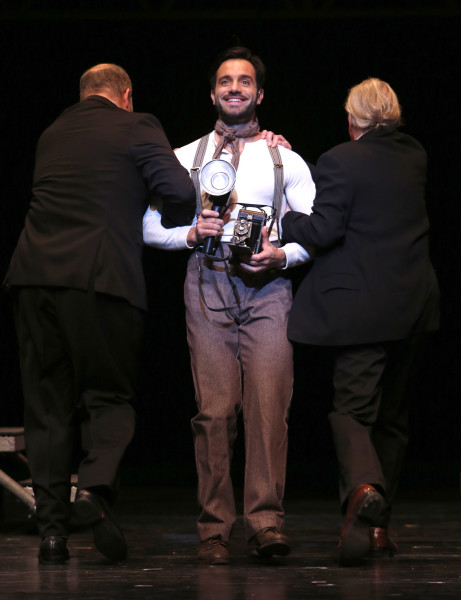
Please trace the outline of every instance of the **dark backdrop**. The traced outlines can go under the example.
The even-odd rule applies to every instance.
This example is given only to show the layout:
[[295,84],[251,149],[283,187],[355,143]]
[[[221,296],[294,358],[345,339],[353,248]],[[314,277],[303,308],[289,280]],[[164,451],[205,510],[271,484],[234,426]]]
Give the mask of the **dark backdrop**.
[[[395,89],[402,104],[406,130],[422,142],[429,155],[428,208],[432,224],[433,259],[442,290],[442,327],[421,355],[421,368],[413,389],[412,438],[401,486],[408,489],[458,488],[460,456],[460,364],[458,307],[460,303],[460,246],[458,229],[460,220],[459,140],[460,21],[459,10],[448,16],[438,13],[369,13],[352,11],[319,18],[274,18],[241,12],[236,19],[229,10],[220,20],[209,18],[120,18],[49,14],[47,18],[5,15],[2,20],[0,117],[2,157],[1,272],[3,276],[21,228],[29,199],[35,144],[40,133],[64,108],[78,100],[78,82],[82,71],[99,62],[115,62],[126,68],[133,80],[135,110],[153,112],[161,121],[174,148],[193,140],[211,129],[215,118],[209,97],[207,69],[216,52],[231,44],[233,33],[263,58],[268,70],[265,98],[258,114],[262,127],[283,133],[306,161],[314,162],[328,148],[347,139],[347,125],[343,104],[348,88],[367,77],[376,76],[388,81]],[[126,482],[188,485],[195,482],[193,454],[189,422],[195,408],[186,342],[182,290],[187,254],[148,250],[144,258],[150,303],[138,404],[139,421],[137,435],[126,458],[123,475]],[[288,485],[322,493],[336,491],[335,460],[326,416],[331,395],[327,364],[316,350],[296,351],[296,380],[292,408]],[[22,423],[22,404],[12,312],[7,296],[1,293],[1,423],[8,426]],[[244,451],[240,442],[236,446],[235,475],[240,482]]]

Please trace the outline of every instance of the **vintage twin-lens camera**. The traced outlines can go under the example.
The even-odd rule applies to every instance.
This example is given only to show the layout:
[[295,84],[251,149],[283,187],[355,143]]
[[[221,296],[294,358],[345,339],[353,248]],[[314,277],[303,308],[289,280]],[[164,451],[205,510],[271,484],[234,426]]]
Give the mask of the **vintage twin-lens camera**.
[[260,250],[262,229],[266,222],[267,216],[263,210],[251,210],[247,208],[239,209],[238,217],[234,225],[234,234],[229,246],[233,254],[240,255],[257,254]]

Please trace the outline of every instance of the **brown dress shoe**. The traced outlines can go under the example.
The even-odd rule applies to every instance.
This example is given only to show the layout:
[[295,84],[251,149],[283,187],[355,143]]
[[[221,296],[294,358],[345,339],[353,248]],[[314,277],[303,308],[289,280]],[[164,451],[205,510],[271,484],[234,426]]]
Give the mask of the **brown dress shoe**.
[[369,527],[369,533],[371,548],[371,555],[374,557],[392,556],[398,552],[398,546],[389,536],[387,528],[375,527]]
[[287,537],[274,527],[268,527],[259,531],[249,540],[250,550],[250,554],[254,556],[259,556],[267,558],[275,555],[278,556],[287,556],[290,552],[289,541]]
[[228,543],[224,541],[221,537],[212,537],[200,542],[198,557],[199,561],[206,564],[212,565],[229,564],[229,558]]
[[380,493],[372,486],[368,484],[363,484],[356,488],[349,501],[344,524],[341,531],[340,541],[338,546],[339,554],[338,558],[339,562],[342,566],[352,566],[360,564],[364,558],[371,554],[371,543],[369,531],[370,526],[374,526],[384,508],[384,500]]

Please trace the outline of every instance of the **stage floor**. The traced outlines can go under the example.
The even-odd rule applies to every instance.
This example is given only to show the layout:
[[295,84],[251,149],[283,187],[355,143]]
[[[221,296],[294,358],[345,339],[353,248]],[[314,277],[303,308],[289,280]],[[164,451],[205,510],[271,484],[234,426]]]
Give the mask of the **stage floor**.
[[122,490],[116,510],[129,544],[129,558],[120,564],[110,564],[94,549],[91,532],[74,533],[69,540],[70,562],[63,566],[40,566],[37,559],[38,539],[21,506],[6,492],[4,499],[5,514],[0,524],[0,593],[2,599],[20,598],[64,600],[80,598],[86,600],[138,599],[259,600],[327,599],[360,600],[461,598],[461,500],[455,491],[429,498],[423,494],[406,495],[396,504],[392,528],[401,552],[393,558],[375,560],[357,568],[342,568],[336,563],[335,549],[341,524],[336,497],[309,498],[307,492],[288,493],[286,501],[286,532],[292,541],[292,554],[286,558],[269,562],[257,562],[247,557],[242,522],[238,520],[230,543],[231,563],[227,566],[206,566],[198,564],[196,558],[198,540],[195,529],[196,508],[193,489],[173,488],[129,487]]

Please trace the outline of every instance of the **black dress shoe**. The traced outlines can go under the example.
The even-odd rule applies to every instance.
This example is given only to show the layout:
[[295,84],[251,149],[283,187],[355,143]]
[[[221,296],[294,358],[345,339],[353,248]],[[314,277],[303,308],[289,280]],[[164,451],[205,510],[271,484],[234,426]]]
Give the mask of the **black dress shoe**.
[[40,544],[38,557],[40,564],[51,565],[63,564],[69,560],[70,558],[66,543],[67,541],[65,537],[59,536],[48,536],[43,538]]
[[285,556],[290,553],[289,538],[274,527],[267,527],[257,532],[249,541],[250,551],[251,556],[260,556],[266,558],[274,556]]
[[92,527],[95,546],[105,557],[113,561],[119,561],[125,559],[127,554],[127,544],[123,533],[117,522],[113,513],[109,505],[104,498],[97,494],[88,490],[79,490],[73,506],[74,516],[80,527],[84,526],[88,526]]
[[221,565],[229,563],[229,558],[228,543],[223,540],[219,535],[218,537],[210,538],[200,542],[198,557],[199,562],[211,565]]
[[356,488],[349,501],[344,524],[341,531],[340,541],[338,546],[339,554],[339,563],[343,566],[354,566],[360,564],[365,558],[371,554],[371,541],[369,528],[375,526],[384,508],[384,499],[380,493],[372,486],[368,484],[363,484]]

